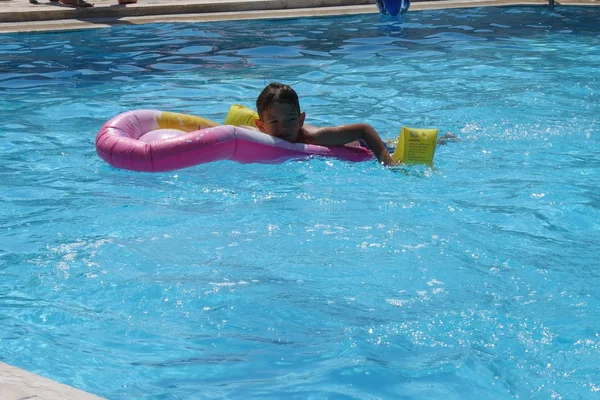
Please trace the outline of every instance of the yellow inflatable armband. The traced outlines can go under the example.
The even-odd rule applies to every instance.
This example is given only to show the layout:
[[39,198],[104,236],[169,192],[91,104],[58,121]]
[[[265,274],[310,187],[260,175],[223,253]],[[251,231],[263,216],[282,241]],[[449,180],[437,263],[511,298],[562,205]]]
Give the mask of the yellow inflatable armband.
[[175,129],[187,132],[192,132],[200,129],[204,129],[210,127],[218,126],[219,124],[213,121],[201,117],[185,114],[169,112],[157,113],[157,121],[159,129]]
[[398,144],[392,156],[393,161],[411,164],[423,164],[432,165],[437,142],[438,129],[426,129],[402,127],[399,139]]
[[256,127],[255,121],[259,119],[259,115],[254,111],[243,105],[235,104],[230,107],[230,108],[228,113],[223,124],[228,125],[241,126],[243,125]]

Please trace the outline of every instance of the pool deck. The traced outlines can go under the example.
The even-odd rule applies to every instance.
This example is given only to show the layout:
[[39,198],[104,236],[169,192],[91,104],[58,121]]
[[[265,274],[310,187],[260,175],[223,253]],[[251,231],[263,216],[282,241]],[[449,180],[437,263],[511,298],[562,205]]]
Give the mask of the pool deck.
[[[375,0],[182,0],[138,0],[138,4],[119,5],[116,0],[89,0],[96,5],[92,8],[77,8],[46,0],[38,0],[38,4],[32,4],[27,0],[0,0],[0,33],[31,31],[66,30],[99,28],[122,24],[140,24],[156,22],[195,22],[225,20],[284,18],[311,16],[343,15],[376,13]],[[549,0],[412,0],[411,11],[430,9],[478,7],[483,6],[547,5]],[[566,0],[556,4],[558,8],[562,5],[600,5],[600,0]]]
[[[0,33],[36,31],[70,30],[100,28],[126,24],[141,24],[157,22],[200,22],[226,20],[262,19],[361,14],[378,13],[374,0],[176,0],[138,0],[138,4],[118,5],[116,0],[89,0],[96,5],[92,8],[75,8],[46,0],[38,0],[40,4],[32,4],[27,0],[0,0]],[[0,362],[0,399],[7,400],[41,399],[46,400],[93,400],[99,397]],[[492,6],[548,5],[548,0],[412,0],[410,11],[432,9]],[[557,8],[564,6],[600,6],[600,0],[566,0],[555,3]]]
[[3,400],[62,400],[100,400],[101,398],[96,396],[37,375],[8,365],[0,362],[0,398]]

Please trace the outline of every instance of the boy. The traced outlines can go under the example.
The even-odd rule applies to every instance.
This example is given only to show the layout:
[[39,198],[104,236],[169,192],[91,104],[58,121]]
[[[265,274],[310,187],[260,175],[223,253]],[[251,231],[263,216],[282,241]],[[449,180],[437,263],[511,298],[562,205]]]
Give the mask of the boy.
[[290,86],[275,82],[265,87],[256,100],[256,106],[260,118],[255,123],[261,132],[280,138],[293,143],[302,143],[326,146],[339,146],[351,143],[359,140],[363,140],[379,161],[385,165],[397,165],[392,159],[385,145],[373,127],[364,123],[345,125],[334,127],[317,127],[304,124],[305,112],[301,112],[297,94]]

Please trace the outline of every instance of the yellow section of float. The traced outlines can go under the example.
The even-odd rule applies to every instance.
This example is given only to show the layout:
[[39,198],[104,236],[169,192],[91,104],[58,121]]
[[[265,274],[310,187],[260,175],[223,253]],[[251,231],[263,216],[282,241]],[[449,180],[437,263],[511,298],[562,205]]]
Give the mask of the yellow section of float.
[[169,112],[162,112],[156,116],[159,129],[178,129],[187,132],[191,132],[202,129],[218,126],[219,124],[213,121],[200,117],[192,115]]

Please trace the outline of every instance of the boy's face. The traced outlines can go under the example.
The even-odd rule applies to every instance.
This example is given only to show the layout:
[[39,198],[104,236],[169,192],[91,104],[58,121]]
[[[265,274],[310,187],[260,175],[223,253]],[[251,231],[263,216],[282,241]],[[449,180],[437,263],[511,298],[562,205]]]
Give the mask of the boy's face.
[[263,112],[260,119],[255,122],[260,131],[270,135],[293,143],[297,141],[300,129],[304,125],[305,114],[304,112],[300,113],[290,104],[284,103],[275,103],[268,109]]

